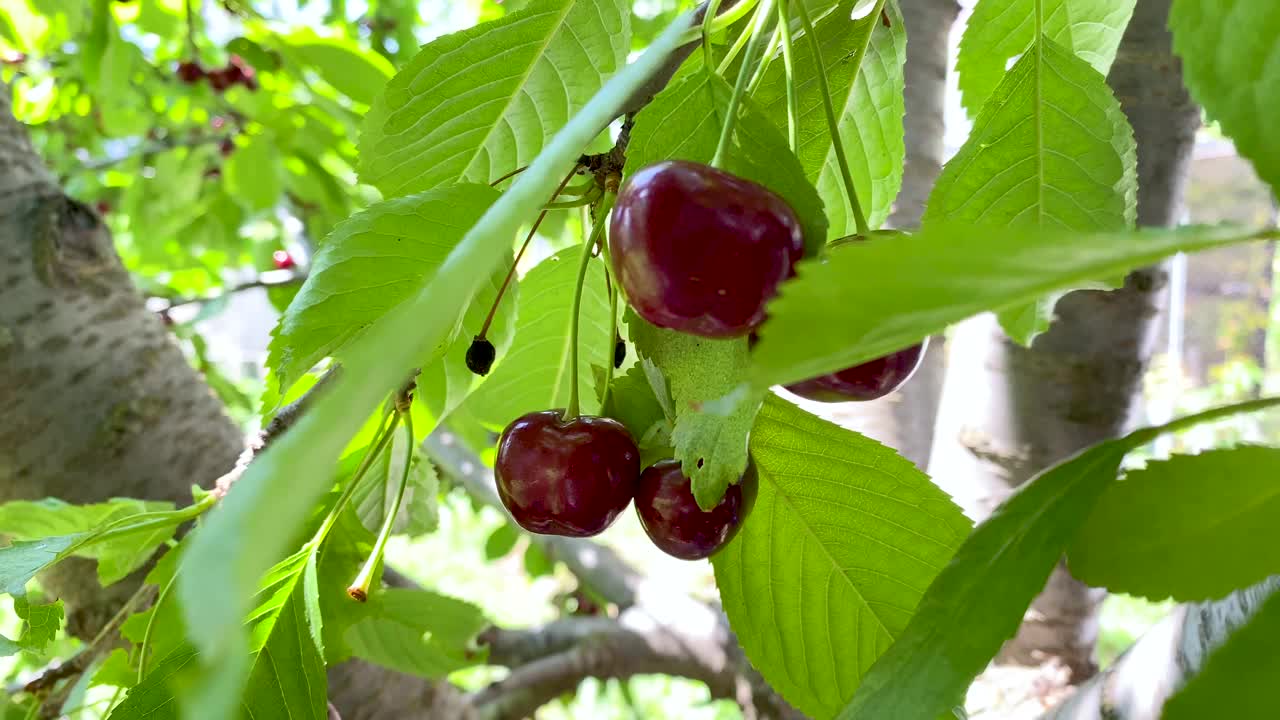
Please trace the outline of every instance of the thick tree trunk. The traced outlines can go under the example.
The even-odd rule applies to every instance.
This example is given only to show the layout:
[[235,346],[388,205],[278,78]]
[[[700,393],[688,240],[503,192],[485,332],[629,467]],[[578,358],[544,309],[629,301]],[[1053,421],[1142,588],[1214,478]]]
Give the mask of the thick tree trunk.
[[[956,347],[979,353],[975,357],[954,359],[947,399],[952,416],[961,416],[955,446],[935,449],[933,466],[954,492],[966,495],[966,510],[983,518],[1016,487],[1040,470],[1092,444],[1121,434],[1135,425],[1143,376],[1153,350],[1158,318],[1165,300],[1168,277],[1164,267],[1134,271],[1117,291],[1076,291],[1058,301],[1053,326],[1027,349],[1010,342],[987,317],[965,325]],[[1138,221],[1143,226],[1170,226],[1177,221],[1200,112],[1183,87],[1180,62],[1173,56],[1166,26],[1169,0],[1139,0],[1108,79],[1133,127],[1138,144]],[[1096,633],[1096,612],[1103,594],[1077,582],[1060,566],[1050,578],[1046,590],[1032,605],[1017,636],[1006,645],[1002,660],[1035,665],[1054,657],[1068,666],[1077,682],[1096,671],[1092,656]]]
[[[929,194],[945,160],[945,97],[950,32],[960,9],[955,0],[901,0],[900,5],[908,37],[905,76],[905,129],[906,161],[902,189],[888,221],[889,226],[902,229],[918,228]],[[945,370],[945,339],[941,335],[933,338],[916,374],[901,390],[883,399],[865,403],[852,403],[834,407],[811,403],[804,406],[839,424],[870,436],[895,449],[922,469],[928,467]]]

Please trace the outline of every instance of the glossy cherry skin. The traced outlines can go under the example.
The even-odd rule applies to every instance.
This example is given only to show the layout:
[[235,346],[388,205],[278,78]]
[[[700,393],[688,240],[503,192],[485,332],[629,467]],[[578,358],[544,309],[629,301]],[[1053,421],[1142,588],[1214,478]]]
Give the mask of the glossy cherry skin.
[[927,345],[925,342],[837,372],[788,385],[786,389],[795,394],[811,400],[828,403],[873,400],[886,396],[901,387],[917,370]]
[[654,325],[704,337],[719,338],[743,336],[765,320],[765,304],[776,294],[779,284],[791,277],[804,249],[801,223],[788,203],[765,187],[703,164],[683,161],[666,161],[644,167],[626,180],[620,190],[611,221],[610,257],[617,277],[633,310]]
[[524,415],[509,424],[498,441],[495,473],[500,498],[517,523],[534,533],[578,537],[594,536],[609,527],[632,500],[640,471],[639,451],[631,435],[621,423],[608,418],[582,416],[565,422],[562,410],[547,410]]
[[[742,482],[730,486],[717,506],[707,513],[699,507],[692,493],[690,481],[682,472],[680,461],[664,460],[646,468],[641,475],[635,498],[636,509],[645,532],[659,549],[676,558],[687,560],[700,560],[711,556],[734,537],[744,515]],[[748,474],[754,474],[754,468],[749,467]]]

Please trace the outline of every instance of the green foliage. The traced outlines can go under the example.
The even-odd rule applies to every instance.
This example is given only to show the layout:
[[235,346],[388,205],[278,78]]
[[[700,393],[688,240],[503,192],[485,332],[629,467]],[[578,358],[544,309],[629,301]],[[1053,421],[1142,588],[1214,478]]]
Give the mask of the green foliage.
[[[1101,74],[1054,41],[1042,37],[1022,56],[984,104],[967,142],[945,167],[930,196],[924,223],[947,221],[980,224],[1058,228],[1083,232],[1120,230],[1134,225],[1136,214],[1136,148],[1129,124]],[[1006,309],[1000,316],[1002,326],[1013,339],[1025,344],[1049,326],[1052,298]]]
[[[723,78],[706,71],[698,71],[673,83],[656,96],[636,117],[627,153],[626,174],[661,160],[677,159],[708,163],[712,160],[733,90]],[[724,163],[725,170],[765,186],[786,200],[797,213],[805,232],[807,254],[815,256],[826,240],[828,228],[822,199],[806,177],[804,169],[789,148],[784,138],[762,110],[748,100],[743,104]]]
[[434,679],[475,663],[479,659],[467,650],[475,635],[488,624],[480,610],[469,603],[423,590],[387,589],[370,598],[367,617],[351,626],[346,633],[346,640],[355,656],[399,672]]
[[[150,513],[172,511],[172,503],[123,499],[115,499],[105,503],[73,505],[52,497],[37,501],[13,501],[0,506],[0,532],[17,540],[29,540],[61,535],[83,534],[110,524],[126,522],[128,518]],[[117,582],[146,562],[160,544],[171,538],[177,522],[161,525],[150,531],[120,536],[116,539],[86,546],[76,551],[77,555],[98,560],[98,581],[105,586]]]
[[223,167],[223,181],[226,191],[250,211],[257,212],[268,210],[275,207],[283,190],[283,170],[278,141],[270,135],[261,134],[252,136],[229,157]]
[[1176,0],[1172,5],[1169,20],[1175,51],[1181,58],[1185,82],[1210,118],[1217,121],[1234,142],[1239,152],[1252,161],[1258,174],[1276,192],[1280,192],[1280,143],[1275,142],[1273,119],[1280,114],[1280,70],[1272,51],[1274,40],[1280,33],[1280,6],[1269,0]]
[[345,38],[321,37],[307,29],[289,35],[284,44],[295,62],[314,69],[327,83],[348,97],[368,105],[372,104],[394,72],[394,68],[385,58]]
[[1110,277],[1174,254],[1245,242],[1257,236],[1225,228],[1191,227],[1174,230],[1087,233],[944,223],[928,226],[919,233],[885,242],[850,243],[831,250],[824,261],[805,261],[798,267],[798,278],[783,285],[780,296],[768,305],[769,319],[760,330],[760,342],[754,349],[750,380],[756,388],[797,381],[852,366],[912,345],[958,321],[984,311],[998,311],[1026,303],[1055,290],[1080,285],[1097,278]]
[[1133,12],[1136,0],[1047,0],[1032,3],[1019,0],[983,0],[976,5],[961,41],[956,64],[963,104],[971,114],[976,116],[1005,76],[1006,62],[1027,50],[1041,33],[1091,66],[1099,73],[1105,75],[1115,57],[1121,38]]
[[[1140,429],[1124,437],[1101,442],[1057,464],[1025,483],[965,540],[950,563],[930,585],[913,616],[894,645],[875,662],[852,701],[839,713],[839,720],[858,720],[889,717],[934,718],[948,709],[1018,627],[1025,612],[1106,489],[1114,481],[1125,455],[1159,436],[1236,413],[1268,408],[1280,401],[1273,399],[1220,408],[1180,419],[1161,427]],[[948,663],[937,663],[936,657],[947,657]]]
[[[359,341],[366,329],[394,309],[410,302],[423,286],[437,276],[464,233],[498,197],[498,193],[484,185],[452,185],[376,205],[340,224],[322,245],[306,281],[274,331],[269,362],[283,389],[327,355],[342,360],[348,347]],[[443,350],[443,344],[432,344],[432,355]],[[450,336],[457,325],[450,319]]]
[[[662,372],[652,360],[643,357],[623,374],[615,376],[611,385],[608,403],[604,410],[607,415],[623,423],[636,441],[641,452],[641,465],[646,466],[660,460],[673,457],[675,453],[671,436],[676,414],[668,386]],[[630,323],[639,322],[633,318]],[[654,328],[649,332],[659,332]]]
[[161,660],[143,682],[130,690],[121,703],[110,714],[108,720],[176,720],[180,717],[178,704],[174,702],[176,686],[180,681],[180,675],[194,667],[197,657],[195,651],[189,647],[183,647],[174,650]]
[[430,349],[441,346],[481,284],[509,248],[522,221],[534,214],[603,126],[613,119],[622,103],[661,68],[663,58],[677,46],[688,21],[682,16],[638,59],[619,72],[583,110],[572,118],[521,176],[466,233],[428,284],[369,328],[344,356],[343,371],[288,432],[277,439],[250,465],[207,522],[193,534],[187,551],[192,570],[180,575],[177,586],[193,643],[202,651],[201,676],[189,695],[188,710],[199,720],[226,720],[232,709],[227,700],[237,698],[245,675],[249,642],[240,623],[249,610],[257,578],[283,553],[325,488],[338,454],[365,417]]
[[1280,708],[1271,684],[1280,673],[1280,656],[1275,651],[1275,639],[1280,636],[1280,594],[1273,593],[1245,626],[1235,631],[1222,647],[1213,652],[1204,668],[1166,703],[1162,715],[1163,720],[1195,720],[1208,717],[1257,718],[1273,717]]
[[[887,3],[891,26],[885,29],[879,17],[870,15],[851,23],[850,14],[857,1],[844,0],[827,16],[815,22],[815,32],[838,119],[840,134],[857,191],[871,227],[879,227],[886,219],[901,185],[905,155],[903,118],[906,29],[896,3]],[[808,43],[796,41],[795,46],[795,74],[793,86],[799,108],[797,130],[799,141],[797,154],[809,180],[816,186],[830,222],[829,237],[843,237],[856,232],[833,149],[831,135],[823,110],[817,67]],[[754,98],[774,125],[781,130],[788,129],[787,78],[782,61],[772,62]],[[866,52],[856,77],[850,58],[865,46]]]
[[[542,261],[522,279],[515,334],[511,352],[499,358],[489,376],[468,401],[468,407],[479,419],[495,427],[502,427],[525,413],[566,406],[574,379],[570,368],[572,307],[570,300],[575,290],[582,247],[577,245],[564,249]],[[591,260],[583,284],[583,295],[579,325],[579,371],[577,379],[583,413],[594,414],[600,409],[591,366],[612,362],[614,338],[610,332],[609,306],[603,261]]]
[[1153,599],[1202,600],[1221,597],[1236,589],[1246,587],[1280,571],[1280,553],[1264,538],[1275,532],[1280,503],[1280,493],[1274,480],[1280,470],[1280,448],[1246,446],[1189,456],[1176,456],[1127,474],[1122,482],[1114,483],[1104,493],[1068,551],[1071,573],[1089,585]]
[[[754,667],[797,708],[816,719],[832,718],[850,698],[870,665],[904,629],[925,589],[958,548],[970,525],[958,509],[919,469],[888,447],[813,416],[772,395],[764,403],[751,438],[751,453],[760,478],[755,504],[737,537],[713,559],[721,599],[732,625]],[[896,712],[877,717],[910,717]]]
[[624,64],[630,44],[629,7],[618,0],[535,0],[522,10],[429,43],[390,82],[368,113],[360,141],[361,176],[392,197],[460,181],[487,183],[519,167],[529,164],[556,132],[580,111],[607,79]]
[[[410,442],[420,442],[421,438],[411,438],[402,424],[397,430],[389,449],[378,457],[354,492],[352,499],[357,516],[366,529],[375,533],[380,529],[397,493],[404,470],[406,447]],[[393,529],[394,534],[415,537],[435,530],[438,523],[438,504],[439,478],[433,465],[415,452],[409,468],[408,480]]]

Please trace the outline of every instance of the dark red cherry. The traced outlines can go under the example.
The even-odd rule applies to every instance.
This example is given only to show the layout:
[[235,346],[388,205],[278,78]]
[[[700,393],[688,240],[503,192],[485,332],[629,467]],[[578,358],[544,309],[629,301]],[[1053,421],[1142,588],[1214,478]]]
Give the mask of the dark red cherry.
[[499,438],[494,469],[501,501],[520,526],[534,533],[580,537],[594,536],[609,527],[632,499],[640,471],[639,451],[631,435],[621,423],[608,418],[582,416],[566,421],[561,410],[548,410],[526,414],[510,423]]
[[273,263],[277,269],[284,270],[293,268],[296,264],[290,253],[284,250],[277,250],[272,253]]
[[205,76],[205,71],[197,62],[189,61],[185,61],[178,64],[176,72],[176,75],[180,81],[186,84],[193,84],[197,82]]
[[611,260],[617,277],[633,310],[652,324],[695,335],[715,338],[743,336],[761,324],[765,317],[765,304],[775,295],[779,284],[793,275],[795,265],[803,253],[803,233],[799,219],[784,200],[763,186],[700,163],[668,161],[646,166],[628,178],[620,190],[611,223]]
[[239,81],[239,73],[233,66],[228,68],[209,71],[206,75],[209,81],[211,88],[217,92],[222,92],[224,91]]
[[465,365],[474,374],[481,376],[487,375],[491,368],[496,357],[496,348],[488,339],[476,336],[465,354]]
[[[740,525],[744,513],[742,484],[752,478],[744,477],[743,481],[729,487],[718,505],[707,513],[699,507],[692,493],[690,481],[682,472],[680,463],[674,459],[656,463],[643,471],[636,491],[635,504],[643,528],[657,547],[668,554],[684,560],[697,560],[709,557],[731,540]],[[754,467],[748,466],[748,475],[754,475]]]
[[808,399],[821,402],[841,402],[874,400],[892,393],[909,380],[918,367],[928,341],[834,373],[787,385],[786,389],[795,394]]

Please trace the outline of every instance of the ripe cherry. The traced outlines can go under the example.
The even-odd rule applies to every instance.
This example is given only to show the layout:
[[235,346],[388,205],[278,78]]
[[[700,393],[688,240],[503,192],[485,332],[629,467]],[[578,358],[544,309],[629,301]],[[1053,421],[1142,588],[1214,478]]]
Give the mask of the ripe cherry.
[[690,481],[682,472],[680,463],[675,460],[665,460],[650,466],[641,475],[635,498],[636,509],[644,530],[657,547],[672,556],[686,560],[697,560],[709,557],[730,541],[736,533],[744,515],[743,484],[754,480],[754,467],[749,465],[746,475],[740,483],[730,486],[717,506],[707,513],[699,507],[692,493]]
[[238,75],[233,68],[227,68],[223,69],[209,71],[206,75],[213,90],[220,93],[226,90],[238,81]]
[[219,143],[218,147],[220,155],[224,157],[230,156],[235,151],[236,147],[235,142],[229,137],[227,138],[223,138]]
[[892,393],[909,380],[919,366],[927,345],[927,341],[853,367],[786,386],[787,390],[802,397],[819,402],[841,402],[874,400]]
[[632,500],[640,470],[639,452],[631,435],[622,424],[609,418],[581,416],[565,421],[562,410],[548,410],[529,413],[516,419],[506,427],[499,440],[494,468],[500,498],[517,523],[525,529],[535,533],[579,537],[593,536],[608,528]]
[[176,75],[180,81],[188,85],[197,83],[200,80],[205,77],[205,71],[198,62],[190,61],[185,61],[178,64],[176,71]]
[[273,263],[277,269],[284,270],[294,268],[296,264],[290,253],[284,250],[277,250],[272,253]]
[[761,324],[765,317],[765,304],[775,295],[779,284],[793,275],[795,265],[803,253],[803,233],[799,219],[783,199],[762,186],[703,164],[684,161],[666,161],[645,167],[628,178],[620,190],[611,223],[611,258],[617,279],[634,311],[654,325],[700,336],[716,338],[743,336]]

